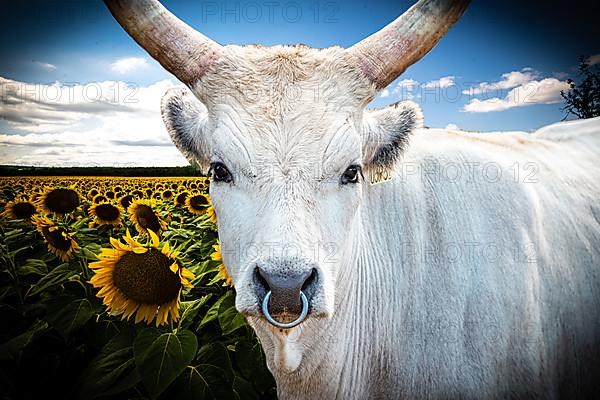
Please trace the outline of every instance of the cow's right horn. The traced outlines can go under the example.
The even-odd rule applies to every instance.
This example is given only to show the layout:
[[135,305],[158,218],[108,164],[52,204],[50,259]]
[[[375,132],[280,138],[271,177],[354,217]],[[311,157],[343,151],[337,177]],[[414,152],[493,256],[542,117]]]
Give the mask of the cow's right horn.
[[189,85],[202,77],[219,57],[222,50],[222,46],[201,34],[176,17],[171,13],[156,0],[104,0],[114,17],[133,39],[166,69],[172,73],[183,82]]
[[346,50],[356,58],[359,67],[376,88],[381,90],[394,80],[411,65],[420,59],[435,46],[442,37],[462,15],[471,0],[421,0],[399,17],[384,28]]

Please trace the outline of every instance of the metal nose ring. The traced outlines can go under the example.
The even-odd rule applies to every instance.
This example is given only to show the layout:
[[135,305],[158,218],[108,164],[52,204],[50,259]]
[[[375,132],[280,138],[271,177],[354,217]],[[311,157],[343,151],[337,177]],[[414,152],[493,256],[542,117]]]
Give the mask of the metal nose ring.
[[276,321],[271,315],[268,309],[268,306],[271,295],[271,291],[268,291],[262,302],[262,311],[264,315],[268,322],[275,326],[279,328],[283,328],[288,329],[296,326],[305,320],[308,313],[308,307],[309,309],[308,301],[304,293],[300,290],[300,295],[302,302],[302,310],[300,315],[297,319],[293,321],[288,323],[284,323]]

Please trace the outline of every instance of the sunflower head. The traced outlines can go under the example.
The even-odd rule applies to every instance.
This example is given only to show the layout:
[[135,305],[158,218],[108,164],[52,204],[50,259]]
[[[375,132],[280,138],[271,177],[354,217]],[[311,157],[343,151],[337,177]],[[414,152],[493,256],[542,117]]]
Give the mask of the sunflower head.
[[188,209],[192,214],[199,215],[206,213],[208,209],[213,205],[208,195],[202,194],[194,194],[186,198],[186,204]]
[[35,205],[24,197],[20,197],[12,201],[10,201],[6,204],[5,209],[0,215],[0,216],[5,217],[11,219],[24,219],[28,220],[36,213],[36,209]]
[[151,242],[143,245],[133,239],[127,230],[124,240],[126,244],[111,238],[112,248],[104,248],[99,256],[100,261],[88,265],[95,273],[90,282],[94,287],[100,289],[97,296],[102,298],[109,311],[122,315],[122,319],[128,319],[135,314],[135,322],[145,321],[148,325],[154,321],[157,327],[171,321],[176,321],[179,317],[180,294],[183,289],[192,287],[191,280],[195,279],[192,273],[181,265],[176,251],[171,250],[168,243],[161,244],[157,235],[149,231]]
[[106,202],[108,201],[108,198],[105,196],[101,194],[97,194],[93,199],[93,203],[97,203],[95,204]]
[[88,199],[93,199],[97,194],[98,196],[99,192],[97,188],[93,188],[89,190],[87,194]]
[[132,202],[128,208],[127,212],[137,231],[141,234],[148,234],[149,230],[158,233],[167,229],[167,225],[165,221],[161,219],[161,218],[155,209],[154,210],[155,204],[154,200],[140,199]]
[[177,195],[175,198],[175,205],[180,206],[186,205],[185,204],[186,198],[187,198],[189,194],[187,191],[183,191],[178,194]]
[[73,212],[79,205],[79,196],[77,192],[70,188],[50,188],[41,195],[37,202],[38,207],[48,214],[53,213],[57,215],[64,215]]
[[[218,272],[216,276],[221,280],[224,280],[227,285],[233,287],[232,279],[229,275],[226,268],[222,262],[218,267]],[[221,251],[220,244],[214,244],[213,247],[213,252],[211,255],[211,259],[215,261],[222,261],[222,255]]]
[[163,200],[169,200],[173,198],[174,196],[173,190],[167,189],[163,191],[161,195]]
[[118,200],[119,205],[124,209],[127,209],[132,202],[134,198],[135,197],[131,194],[130,194],[120,197]]
[[73,238],[72,235],[46,217],[41,217],[34,214],[33,220],[39,233],[42,235],[47,244],[49,251],[57,256],[61,261],[65,262],[73,258],[73,254],[81,249]]
[[104,202],[106,203],[93,204],[89,209],[89,216],[94,219],[94,222],[100,225],[120,225],[121,221],[121,215],[123,211],[120,206],[115,205]]
[[209,218],[209,221],[213,223],[213,224],[217,224],[217,217],[216,212],[213,206],[212,206],[208,208],[207,212],[206,212]]

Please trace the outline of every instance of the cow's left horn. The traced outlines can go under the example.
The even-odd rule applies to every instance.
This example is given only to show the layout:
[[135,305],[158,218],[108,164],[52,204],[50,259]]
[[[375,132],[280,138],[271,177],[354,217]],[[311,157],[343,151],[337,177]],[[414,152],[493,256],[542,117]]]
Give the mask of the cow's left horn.
[[209,68],[219,57],[222,46],[201,34],[186,24],[171,13],[156,0],[104,0],[114,17],[133,39],[164,67],[186,84],[192,83],[203,76]]
[[360,68],[375,85],[377,89],[383,89],[411,65],[420,59],[436,45],[441,38],[462,15],[471,0],[421,0],[406,12],[381,30],[364,39],[347,50],[356,58]]

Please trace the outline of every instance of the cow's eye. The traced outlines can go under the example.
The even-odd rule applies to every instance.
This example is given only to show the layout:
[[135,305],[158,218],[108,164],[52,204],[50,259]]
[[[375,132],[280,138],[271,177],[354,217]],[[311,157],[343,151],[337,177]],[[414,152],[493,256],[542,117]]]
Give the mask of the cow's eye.
[[340,179],[341,184],[356,183],[359,181],[359,175],[362,175],[361,168],[359,165],[350,165],[345,171],[342,175]]
[[211,164],[212,177],[213,181],[220,182],[231,182],[232,178],[231,174],[227,168],[222,162],[216,162]]

